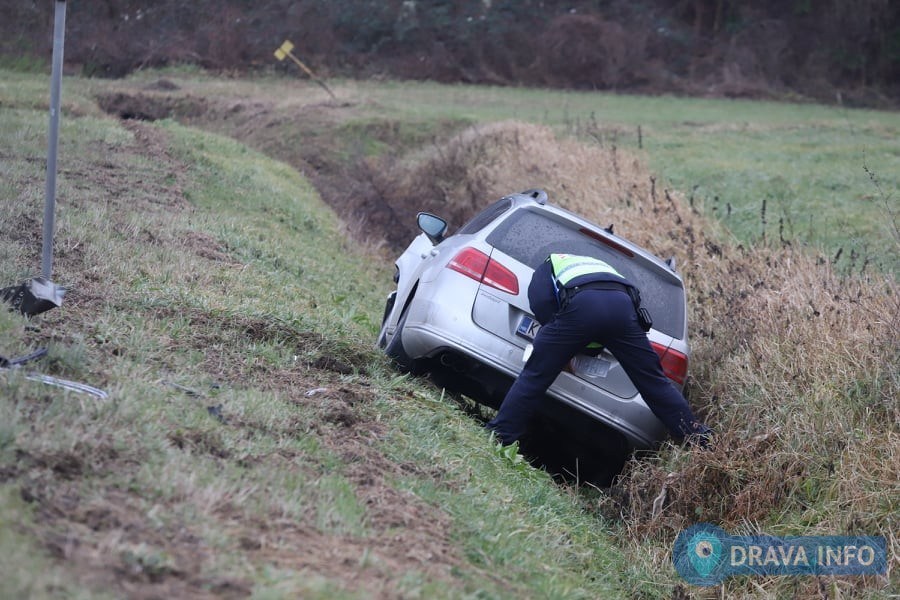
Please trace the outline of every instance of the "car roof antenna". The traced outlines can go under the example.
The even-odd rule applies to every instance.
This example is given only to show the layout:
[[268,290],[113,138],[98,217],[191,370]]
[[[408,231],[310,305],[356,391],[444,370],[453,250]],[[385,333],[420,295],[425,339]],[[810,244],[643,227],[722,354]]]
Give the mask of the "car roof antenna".
[[604,228],[604,232],[605,231],[610,234],[613,234],[613,224],[611,223],[608,227]]

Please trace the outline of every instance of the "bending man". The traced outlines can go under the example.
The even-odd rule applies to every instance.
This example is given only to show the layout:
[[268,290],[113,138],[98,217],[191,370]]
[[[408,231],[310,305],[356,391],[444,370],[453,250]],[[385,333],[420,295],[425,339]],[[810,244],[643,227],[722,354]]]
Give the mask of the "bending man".
[[712,431],[696,419],[682,394],[664,374],[660,361],[641,326],[629,289],[632,284],[607,263],[590,257],[552,253],[534,272],[528,291],[529,304],[536,319],[542,325],[533,342],[533,352],[505,397],[496,416],[487,424],[506,446],[523,437],[548,388],[571,359],[595,343],[601,344],[615,356],[649,408],[677,440],[688,438],[705,446]]

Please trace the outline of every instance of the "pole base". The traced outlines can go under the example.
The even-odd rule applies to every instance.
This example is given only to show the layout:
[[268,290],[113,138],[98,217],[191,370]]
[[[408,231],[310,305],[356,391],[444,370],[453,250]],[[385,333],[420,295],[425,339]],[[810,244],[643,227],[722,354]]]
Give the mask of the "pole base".
[[26,316],[34,316],[60,306],[67,290],[42,277],[37,277],[18,285],[0,289],[0,301],[8,303],[11,311],[19,312]]

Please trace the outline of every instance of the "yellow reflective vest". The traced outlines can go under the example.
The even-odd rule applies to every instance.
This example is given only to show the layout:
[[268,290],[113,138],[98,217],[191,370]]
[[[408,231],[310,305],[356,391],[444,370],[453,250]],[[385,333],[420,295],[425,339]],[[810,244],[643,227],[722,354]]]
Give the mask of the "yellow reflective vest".
[[590,257],[565,254],[551,254],[550,259],[555,276],[559,286],[565,287],[576,278],[586,275],[597,274],[608,274],[624,280],[623,276],[611,266],[604,261]]

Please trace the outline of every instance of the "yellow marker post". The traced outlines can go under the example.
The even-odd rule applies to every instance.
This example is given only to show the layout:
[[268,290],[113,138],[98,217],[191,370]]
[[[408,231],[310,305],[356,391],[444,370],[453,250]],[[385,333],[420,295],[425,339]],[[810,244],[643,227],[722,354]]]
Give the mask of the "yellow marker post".
[[337,100],[336,96],[325,83],[321,80],[300,60],[291,52],[295,46],[290,41],[286,40],[274,53],[275,57],[280,61],[282,61],[286,58],[290,58],[312,79],[318,84],[325,89],[334,100]]

